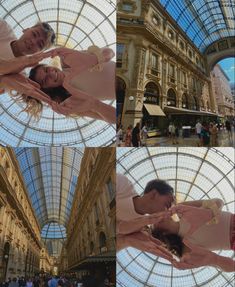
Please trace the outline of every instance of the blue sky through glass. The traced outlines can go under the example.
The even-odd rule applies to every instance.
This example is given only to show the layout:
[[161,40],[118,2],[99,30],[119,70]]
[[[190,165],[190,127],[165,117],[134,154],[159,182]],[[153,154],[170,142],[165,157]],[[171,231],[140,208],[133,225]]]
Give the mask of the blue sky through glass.
[[230,83],[235,83],[235,57],[227,58],[223,60],[222,60],[219,62],[218,63],[224,71],[229,78],[230,79]]
[[160,0],[160,2],[164,8],[173,18],[182,29],[192,41],[202,52],[212,43],[222,38],[227,37],[235,37],[235,20],[234,22],[235,14],[235,6],[233,0],[226,1],[212,0],[180,0]]

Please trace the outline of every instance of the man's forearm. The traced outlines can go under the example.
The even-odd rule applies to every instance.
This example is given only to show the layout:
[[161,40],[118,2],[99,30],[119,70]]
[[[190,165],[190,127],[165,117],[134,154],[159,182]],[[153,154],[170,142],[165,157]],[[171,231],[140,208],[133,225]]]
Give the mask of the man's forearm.
[[215,267],[217,267],[226,272],[235,272],[235,261],[231,258],[218,255],[214,253],[212,260],[212,265]]

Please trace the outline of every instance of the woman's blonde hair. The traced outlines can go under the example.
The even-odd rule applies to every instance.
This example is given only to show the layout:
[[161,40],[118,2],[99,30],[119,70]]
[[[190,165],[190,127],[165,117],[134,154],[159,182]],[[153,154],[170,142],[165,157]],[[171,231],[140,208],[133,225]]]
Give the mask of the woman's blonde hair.
[[34,120],[39,121],[39,120],[41,117],[43,106],[42,102],[27,95],[18,93],[14,94],[13,91],[10,91],[11,96],[15,99],[15,101],[19,103],[23,103],[25,106],[23,110],[20,112],[26,112],[28,116],[33,118]]

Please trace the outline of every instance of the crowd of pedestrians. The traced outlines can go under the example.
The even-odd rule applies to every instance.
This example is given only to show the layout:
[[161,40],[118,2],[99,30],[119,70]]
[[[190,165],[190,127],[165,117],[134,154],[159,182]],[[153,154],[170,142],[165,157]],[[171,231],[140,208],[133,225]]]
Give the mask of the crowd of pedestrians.
[[45,275],[43,276],[37,276],[25,278],[26,277],[11,278],[7,278],[9,279],[4,282],[0,282],[0,287],[114,287],[115,285],[116,284],[110,282],[108,278],[103,279],[99,281],[94,277],[89,275],[82,277],[84,278],[79,279],[73,276],[53,276]]
[[[233,135],[232,131],[235,129],[235,121],[226,120],[223,124],[216,122],[210,122],[202,121],[198,120],[195,126],[193,127],[190,126],[187,131],[174,122],[170,122],[166,131],[163,136],[169,139],[169,142],[173,145],[177,145],[181,143],[184,138],[192,136],[192,131],[194,127],[195,132],[199,140],[194,142],[196,146],[203,146],[207,147],[212,146],[219,146],[219,134],[224,133],[223,138],[226,139],[227,138],[228,143],[231,144]],[[122,125],[118,126],[116,137],[116,142],[117,146],[134,147],[147,146],[148,132],[148,128],[145,123],[141,129],[139,122],[135,126],[129,125],[125,131]],[[182,141],[179,141],[180,136]]]

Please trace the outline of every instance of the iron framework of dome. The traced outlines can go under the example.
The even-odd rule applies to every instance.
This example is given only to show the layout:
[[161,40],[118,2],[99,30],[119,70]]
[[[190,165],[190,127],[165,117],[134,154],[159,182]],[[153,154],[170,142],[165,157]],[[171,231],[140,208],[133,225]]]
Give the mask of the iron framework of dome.
[[19,164],[20,170],[24,180],[25,186],[33,207],[38,221],[41,228],[41,237],[51,255],[59,255],[64,241],[66,238],[66,229],[65,227],[68,222],[72,205],[75,190],[80,170],[80,167],[84,151],[82,148],[64,148],[58,147],[56,148],[42,147],[40,148],[15,148],[14,151]]
[[[13,29],[18,38],[21,34],[23,29],[34,25],[39,21],[47,21],[52,27],[56,33],[56,46],[65,46],[72,49],[80,50],[84,50],[92,45],[96,45],[100,47],[108,46],[115,51],[116,33],[116,11],[115,0],[72,0],[68,1],[64,0],[50,0],[46,1],[38,0],[13,1],[3,0],[0,4],[0,18],[4,19]],[[85,117],[81,117],[77,119],[67,118],[54,112],[45,105],[39,123],[27,116],[26,112],[22,112],[22,106],[16,103],[7,93],[1,95],[0,108],[0,144],[19,147],[40,146],[102,146],[110,145],[114,142],[115,134],[115,125],[106,124],[106,122]],[[115,106],[115,102],[109,101],[105,102]]]
[[200,50],[203,53],[209,45],[218,40],[223,38],[235,36],[235,2],[232,0],[183,0],[179,1],[175,0],[160,0],[160,2],[166,11],[173,17],[176,22]]
[[[152,179],[157,178],[164,179],[173,187],[176,192],[176,199],[179,201],[184,201],[215,198],[221,198],[224,202],[223,210],[234,212],[235,201],[234,190],[234,148],[171,148],[157,147],[159,148],[119,148],[117,152],[117,172],[125,174],[134,185],[137,192],[141,194],[147,182]],[[189,287],[200,286],[214,286],[218,287],[233,286],[234,278],[232,273],[222,272],[218,269],[210,267],[205,267],[188,270],[179,270],[173,267],[168,261],[145,252],[132,248],[127,248],[117,253],[117,286],[122,287],[163,287],[168,286],[176,287],[185,286]],[[231,251],[217,251],[220,255],[231,257],[235,254]]]

